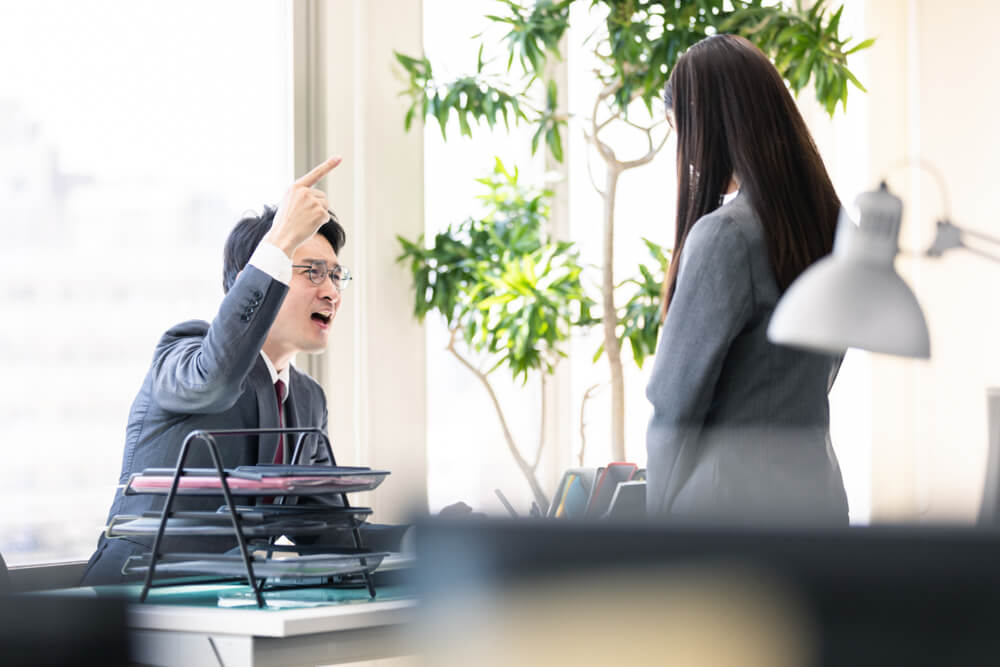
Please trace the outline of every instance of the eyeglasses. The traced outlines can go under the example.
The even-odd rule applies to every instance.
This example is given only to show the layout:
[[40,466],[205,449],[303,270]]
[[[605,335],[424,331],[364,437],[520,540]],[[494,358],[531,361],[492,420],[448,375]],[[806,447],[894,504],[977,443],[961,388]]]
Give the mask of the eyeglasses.
[[337,265],[332,268],[328,268],[328,264],[324,261],[315,261],[308,265],[293,265],[292,268],[307,269],[301,273],[306,274],[311,282],[317,285],[322,285],[328,276],[340,291],[346,288],[352,278],[350,271],[345,267],[341,265]]

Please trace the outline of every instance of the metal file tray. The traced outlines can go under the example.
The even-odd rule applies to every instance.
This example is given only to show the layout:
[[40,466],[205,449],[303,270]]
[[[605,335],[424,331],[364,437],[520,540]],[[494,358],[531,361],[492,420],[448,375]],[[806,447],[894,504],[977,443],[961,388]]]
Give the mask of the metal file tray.
[[[241,517],[253,520],[257,519],[262,520],[277,517],[295,516],[312,518],[325,517],[353,516],[363,521],[373,512],[370,508],[360,507],[343,507],[339,505],[319,502],[298,502],[293,504],[253,505],[236,505],[235,508]],[[230,516],[230,508],[226,505],[221,505],[212,516]],[[186,512],[174,512],[173,516],[179,516],[187,514]],[[159,515],[159,512],[151,512],[152,515]]]
[[[371,511],[351,508],[348,493],[375,489],[390,472],[357,467],[338,467],[328,436],[318,427],[198,430],[190,432],[181,444],[177,464],[172,468],[150,468],[131,476],[122,492],[126,494],[153,494],[166,495],[161,512],[112,522],[115,532],[134,530],[153,537],[149,552],[126,561],[124,573],[145,572],[139,602],[145,602],[159,572],[245,578],[258,607],[266,606],[262,593],[265,587],[301,585],[322,577],[324,585],[355,585],[360,579],[373,600],[377,594],[371,573],[386,554],[367,552],[358,526]],[[299,434],[289,465],[258,465],[225,469],[217,440],[238,436]],[[321,522],[331,522],[334,529],[343,528],[349,532],[355,548],[349,552],[338,546],[321,554],[314,551],[291,552],[275,543],[276,537],[297,531],[287,529],[293,525],[301,532],[316,532]],[[182,534],[195,535],[231,535],[237,540],[237,551],[231,554],[199,553],[164,553],[163,537]],[[228,525],[214,513],[174,508],[178,495],[222,496],[223,506],[218,510],[229,520]],[[308,433],[320,438],[330,466],[294,464],[301,460],[301,444]],[[193,445],[206,447],[214,467],[194,468],[185,465]],[[314,496],[305,503],[285,502],[288,496]],[[262,498],[258,505],[247,504],[246,495]],[[262,549],[249,541],[267,537]],[[147,521],[158,514],[158,520],[153,531]],[[174,585],[178,578],[172,577],[161,585]]]
[[[371,513],[370,508],[343,508],[326,505],[309,505],[302,508],[286,506],[237,507],[244,536],[251,537],[265,537],[273,535],[302,535],[317,534],[336,527],[355,527],[361,525]],[[233,534],[233,519],[227,508],[220,508],[219,512],[199,511],[173,512],[166,522],[164,534],[171,536],[224,536]],[[157,534],[161,520],[161,512],[147,512],[140,516],[128,515],[115,515],[105,530],[107,537],[149,536]]]
[[[280,496],[362,492],[372,490],[380,485],[389,472],[362,468],[339,468],[317,465],[318,470],[304,474],[284,474],[274,471],[256,470],[265,466],[253,466],[226,470],[226,479],[230,492],[236,495]],[[217,473],[210,469],[185,469],[182,475],[177,477],[177,495],[220,495],[222,483]],[[167,495],[174,481],[174,472],[161,469],[148,469],[130,476],[124,492],[129,495],[137,493]]]
[[[373,471],[370,467],[356,466],[291,465],[281,464],[258,464],[238,466],[230,471],[233,476],[249,479],[259,479],[300,475],[316,476],[347,477],[353,475],[362,475],[375,474],[384,476],[390,473],[386,471]],[[172,474],[174,470],[170,469],[165,474]]]
[[[267,477],[276,477],[296,475],[324,476],[341,477],[356,474],[367,474],[372,473],[388,475],[389,471],[373,471],[370,467],[360,466],[341,466],[276,464],[264,463],[266,464],[244,465],[225,469],[228,475],[248,479],[261,479]],[[183,475],[198,476],[213,476],[217,474],[215,468],[206,468],[186,467]],[[172,475],[176,472],[176,468],[153,467],[144,469],[142,474],[153,475]]]
[[[377,568],[388,553],[384,552],[365,552],[344,549],[342,553],[334,553],[263,557],[255,553],[252,557],[254,575],[260,577],[336,577],[348,575],[368,575]],[[169,553],[158,556],[156,568],[157,572],[183,574],[193,573],[240,577],[246,576],[246,567],[240,554],[184,553]],[[123,571],[127,574],[146,573],[149,565],[149,555],[129,557]]]

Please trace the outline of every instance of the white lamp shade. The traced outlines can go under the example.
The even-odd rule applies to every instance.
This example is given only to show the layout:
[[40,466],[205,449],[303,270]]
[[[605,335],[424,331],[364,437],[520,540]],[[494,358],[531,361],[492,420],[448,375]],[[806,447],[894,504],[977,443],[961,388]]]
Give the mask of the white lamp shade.
[[911,290],[892,268],[850,261],[831,254],[807,269],[789,288],[775,309],[768,330],[768,337],[772,342],[826,352],[839,353],[851,347],[882,353],[909,357],[930,358],[930,346],[928,330],[921,308]]
[[927,359],[930,355],[929,333],[922,311],[913,293],[894,268],[902,204],[883,184],[879,190],[862,194],[858,199],[862,223],[856,227],[843,210],[839,219],[833,253],[813,264],[795,280],[778,303],[768,327],[768,338],[775,343],[840,354],[850,346],[880,353]]

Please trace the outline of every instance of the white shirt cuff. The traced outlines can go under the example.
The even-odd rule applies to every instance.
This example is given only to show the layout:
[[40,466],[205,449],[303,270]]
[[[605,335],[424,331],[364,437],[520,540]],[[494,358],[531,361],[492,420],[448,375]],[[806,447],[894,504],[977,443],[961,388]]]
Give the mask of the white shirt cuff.
[[280,248],[263,239],[258,245],[248,263],[266,273],[274,279],[286,285],[290,282],[292,274],[292,261]]

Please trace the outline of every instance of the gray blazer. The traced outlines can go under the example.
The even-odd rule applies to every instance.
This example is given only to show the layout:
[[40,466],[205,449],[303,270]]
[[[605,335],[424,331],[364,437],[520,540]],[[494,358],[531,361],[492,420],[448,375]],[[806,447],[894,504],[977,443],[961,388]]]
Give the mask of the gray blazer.
[[[187,321],[168,330],[158,342],[150,368],[130,410],[119,485],[125,485],[131,475],[148,467],[175,467],[184,438],[193,430],[278,427],[278,413],[274,388],[260,350],[289,288],[249,264],[227,293],[213,322]],[[85,586],[122,581],[121,568],[128,556],[149,550],[152,539],[128,538],[108,539],[102,535],[84,578]],[[286,409],[288,426],[328,426],[325,394],[314,380],[292,368]],[[277,436],[217,438],[223,465],[232,466],[272,462],[278,442]],[[146,511],[163,509],[164,496],[124,495],[120,486],[115,494],[107,519],[119,514],[138,515]],[[224,551],[236,545],[235,538],[197,538],[167,537],[164,544],[169,551]],[[329,464],[328,454],[315,435],[305,440],[298,462],[305,464]],[[173,507],[178,510],[215,510],[224,503],[222,497],[187,497],[179,497]],[[193,442],[187,464],[193,467],[209,467],[213,465],[207,446]],[[254,504],[254,498],[236,496],[237,504]],[[294,437],[284,439],[286,448],[294,444]]]
[[771,344],[766,337],[767,326],[780,294],[769,260],[763,227],[743,194],[696,222],[684,244],[675,291],[662,331],[646,395],[654,408],[647,432],[647,511],[652,516],[697,520],[847,523],[848,507],[839,466],[830,441],[828,393],[843,357],[817,354]]

